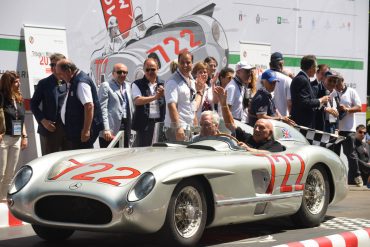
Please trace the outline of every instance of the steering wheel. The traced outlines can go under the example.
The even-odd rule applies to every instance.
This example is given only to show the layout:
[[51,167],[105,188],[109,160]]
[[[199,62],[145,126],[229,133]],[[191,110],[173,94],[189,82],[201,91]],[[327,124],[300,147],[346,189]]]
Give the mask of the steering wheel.
[[214,136],[223,136],[229,138],[237,143],[236,144],[240,143],[239,142],[239,140],[233,136],[229,134],[223,133],[219,132],[221,133],[219,133]]

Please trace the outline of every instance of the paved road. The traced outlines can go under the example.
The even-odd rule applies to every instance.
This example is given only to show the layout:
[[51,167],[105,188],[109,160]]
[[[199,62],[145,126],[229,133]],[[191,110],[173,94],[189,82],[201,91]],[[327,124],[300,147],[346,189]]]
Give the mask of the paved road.
[[[351,187],[350,191],[346,199],[336,205],[329,208],[325,222],[319,227],[308,229],[295,229],[294,225],[290,222],[289,218],[282,218],[255,223],[242,224],[231,226],[213,228],[206,231],[200,245],[203,246],[232,247],[236,246],[241,247],[265,247],[324,236],[342,232],[365,228],[370,228],[370,189]],[[87,246],[92,247],[110,246],[114,247],[130,246],[151,247],[160,246],[155,244],[156,240],[156,236],[125,235],[101,233],[77,232],[66,242],[52,244],[43,241],[35,235],[30,226],[26,226],[0,229],[0,247],[60,247],[64,246],[73,247]]]

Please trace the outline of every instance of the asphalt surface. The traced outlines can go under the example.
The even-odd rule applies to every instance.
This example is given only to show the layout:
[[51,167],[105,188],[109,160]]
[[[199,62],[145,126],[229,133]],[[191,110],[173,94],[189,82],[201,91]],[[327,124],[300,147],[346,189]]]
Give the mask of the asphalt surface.
[[[318,227],[306,229],[297,229],[288,217],[251,223],[226,226],[208,229],[205,232],[199,246],[222,246],[265,247],[320,237],[348,231],[366,228],[370,228],[370,190],[365,187],[360,188],[352,186],[346,198],[336,205],[329,207],[325,221]],[[152,247],[161,246],[156,235],[134,235],[120,234],[96,233],[77,231],[67,241],[56,243],[45,242],[35,235],[30,225],[7,228],[0,229],[0,247],[56,247],[67,246],[74,247],[87,246],[91,247],[112,246],[129,246]]]

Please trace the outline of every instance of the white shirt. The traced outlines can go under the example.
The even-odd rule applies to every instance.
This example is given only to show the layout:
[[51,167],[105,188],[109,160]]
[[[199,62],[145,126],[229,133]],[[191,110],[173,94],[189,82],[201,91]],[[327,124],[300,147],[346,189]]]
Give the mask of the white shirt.
[[226,100],[228,105],[231,105],[231,111],[233,118],[241,120],[242,116],[243,108],[242,102],[243,96],[243,87],[237,83],[234,77],[227,85],[224,90],[227,92],[227,100]]
[[[93,101],[92,92],[90,86],[86,83],[79,83],[77,87],[77,96],[81,103],[84,105],[87,103],[92,103]],[[64,125],[65,123],[66,104],[68,97],[69,93],[70,83],[68,83],[68,86],[67,97],[65,97],[65,99],[61,109],[61,119]]]
[[[341,94],[340,100],[340,104],[341,104],[347,107],[361,106],[361,102],[360,98],[358,94],[353,88],[347,87],[347,88],[344,94]],[[355,132],[356,125],[354,119],[354,113],[348,113],[348,111],[344,118],[339,121],[339,130],[342,131],[350,131]]]
[[[166,104],[165,127],[171,127],[171,120],[168,108],[168,103],[176,103],[179,116],[179,120],[183,127],[186,127],[186,125],[193,125],[194,114],[195,110],[195,100],[191,101],[191,91],[189,86],[193,89],[194,99],[196,92],[195,87],[195,83],[194,79],[190,78],[190,85],[188,86],[185,81],[185,80],[181,74],[181,81],[176,81],[173,77],[165,83],[165,96]],[[179,71],[174,73],[180,73]]]
[[[158,100],[154,100],[149,103],[150,104],[149,111],[149,118],[153,119],[160,118],[160,113]],[[132,85],[132,98],[134,101],[137,97],[141,97],[142,95],[140,90],[138,86],[134,83]],[[156,93],[156,89],[157,83],[149,83],[150,95],[150,96],[154,96]]]
[[277,82],[273,93],[273,100],[277,109],[283,117],[284,116],[288,116],[289,114],[287,101],[292,99],[291,98],[290,85],[291,85],[292,79],[288,76],[280,72],[276,71],[275,75],[278,78],[279,82]]
[[[331,108],[337,110],[338,107],[336,102],[335,98],[338,94],[339,93],[335,90],[333,90],[329,95],[330,99],[326,106],[326,108]],[[327,120],[331,123],[335,123],[337,120],[338,119],[334,116],[328,113],[325,113],[325,120]]]

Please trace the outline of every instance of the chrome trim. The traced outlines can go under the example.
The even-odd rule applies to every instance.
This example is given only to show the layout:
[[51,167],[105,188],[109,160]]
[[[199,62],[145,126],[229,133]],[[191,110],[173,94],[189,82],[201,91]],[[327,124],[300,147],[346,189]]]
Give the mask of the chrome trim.
[[291,198],[296,197],[302,197],[303,195],[303,191],[298,191],[300,192],[294,192],[287,194],[287,193],[276,195],[262,194],[258,195],[257,193],[256,197],[242,198],[235,199],[219,200],[215,202],[216,206],[218,207],[234,205],[238,205],[251,203],[262,202],[269,202],[278,200]]

